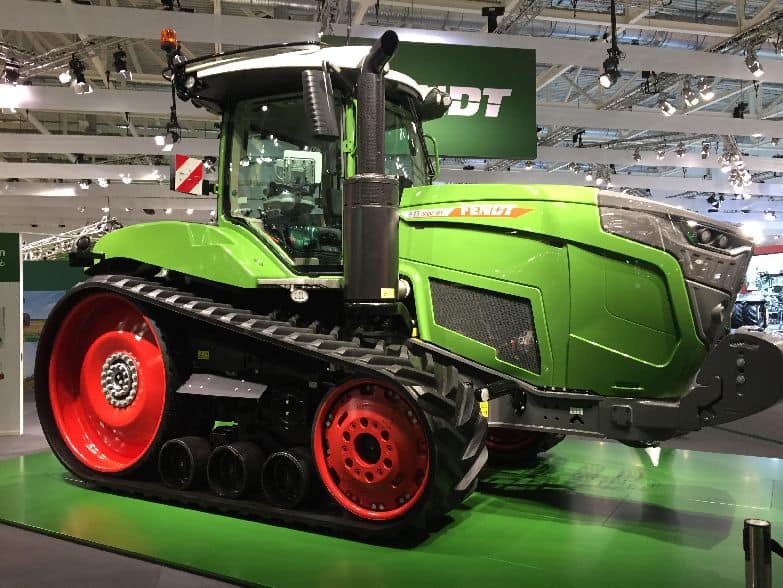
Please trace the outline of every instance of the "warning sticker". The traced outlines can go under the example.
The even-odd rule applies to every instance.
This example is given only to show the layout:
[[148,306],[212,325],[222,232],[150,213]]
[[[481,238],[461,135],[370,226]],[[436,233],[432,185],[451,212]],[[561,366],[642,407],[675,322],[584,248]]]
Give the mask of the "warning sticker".
[[385,300],[386,299],[394,299],[395,297],[395,292],[394,288],[381,288],[380,293],[380,298]]
[[434,208],[411,210],[406,210],[401,212],[401,217],[412,219],[446,217],[461,217],[466,218],[489,217],[505,217],[514,218],[519,217],[532,211],[533,209],[507,204],[477,204],[475,205],[465,205],[450,207]]
[[488,418],[489,408],[489,402],[487,401],[480,401],[479,405],[480,411],[483,417]]

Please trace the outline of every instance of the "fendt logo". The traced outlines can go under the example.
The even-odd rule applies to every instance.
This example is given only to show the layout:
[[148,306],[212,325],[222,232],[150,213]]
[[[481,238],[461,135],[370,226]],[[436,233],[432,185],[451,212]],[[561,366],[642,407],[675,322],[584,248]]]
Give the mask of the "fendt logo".
[[513,89],[501,88],[481,88],[461,86],[437,86],[442,91],[448,93],[452,99],[452,103],[447,113],[448,115],[470,117],[479,114],[483,110],[483,116],[489,118],[497,118],[500,114],[501,105],[504,98],[511,96]]

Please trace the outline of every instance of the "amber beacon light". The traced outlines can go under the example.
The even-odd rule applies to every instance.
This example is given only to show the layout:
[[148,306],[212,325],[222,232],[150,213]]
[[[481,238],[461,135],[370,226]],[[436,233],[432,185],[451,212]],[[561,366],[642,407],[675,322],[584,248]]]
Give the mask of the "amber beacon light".
[[161,49],[167,52],[171,52],[177,49],[177,35],[175,29],[171,28],[162,28],[160,35],[160,43]]

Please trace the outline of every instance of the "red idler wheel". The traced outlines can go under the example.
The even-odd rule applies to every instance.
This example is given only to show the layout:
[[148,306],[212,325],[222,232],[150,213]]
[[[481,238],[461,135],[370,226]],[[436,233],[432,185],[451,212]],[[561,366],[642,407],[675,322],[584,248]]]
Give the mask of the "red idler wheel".
[[333,388],[323,400],[314,419],[313,452],[317,469],[328,491],[343,508],[364,519],[388,521],[401,517],[413,508],[423,497],[429,480],[432,458],[428,434],[419,412],[409,398],[391,385],[381,381],[369,379],[353,379]]
[[489,454],[490,463],[503,466],[529,466],[537,459],[538,455],[552,448],[564,439],[563,435],[499,426],[489,427],[486,444]]
[[49,398],[55,424],[67,448],[82,464],[95,471],[107,473],[121,473],[145,462],[161,426],[166,405],[167,373],[160,340],[155,325],[131,301],[112,293],[100,293],[87,296],[72,307],[60,325],[53,342],[48,370]]
[[520,429],[505,427],[490,427],[488,433],[486,444],[487,448],[493,452],[511,452],[521,450],[526,448],[533,444],[541,438],[542,433]]

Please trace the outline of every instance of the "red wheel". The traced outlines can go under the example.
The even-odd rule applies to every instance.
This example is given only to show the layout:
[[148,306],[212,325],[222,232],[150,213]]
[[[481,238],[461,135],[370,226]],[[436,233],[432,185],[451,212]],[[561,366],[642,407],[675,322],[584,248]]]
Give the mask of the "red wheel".
[[315,417],[313,439],[313,453],[319,473],[329,492],[339,504],[352,513],[364,519],[388,521],[400,517],[412,509],[423,496],[430,476],[430,445],[424,423],[410,400],[392,387],[380,381],[360,379],[349,381],[332,389],[323,400]]
[[486,443],[488,450],[496,452],[512,452],[524,449],[538,441],[543,433],[506,427],[490,427]]
[[538,455],[550,449],[565,438],[561,435],[500,426],[494,426],[489,428],[486,444],[491,462],[497,465],[514,466],[520,466],[529,465],[537,459]]
[[115,294],[101,293],[88,296],[73,306],[60,325],[53,342],[48,371],[50,403],[55,424],[66,446],[80,462],[95,471],[115,473],[121,472],[143,462],[158,434],[166,404],[166,369],[160,342],[154,325],[133,303]]

